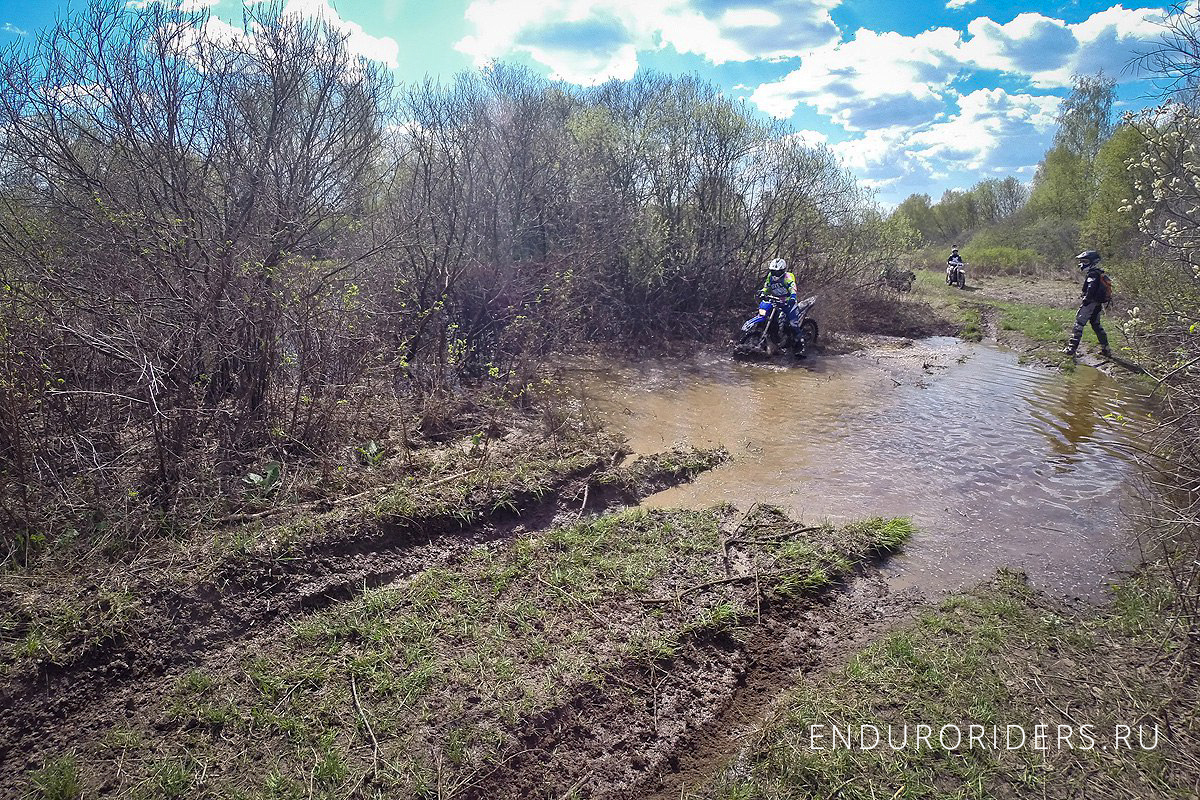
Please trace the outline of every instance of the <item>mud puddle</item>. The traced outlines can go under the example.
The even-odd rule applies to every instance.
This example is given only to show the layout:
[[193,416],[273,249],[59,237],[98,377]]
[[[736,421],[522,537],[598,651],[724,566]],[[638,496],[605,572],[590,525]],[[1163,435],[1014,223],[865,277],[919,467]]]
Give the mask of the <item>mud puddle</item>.
[[724,444],[733,455],[729,463],[691,482],[651,496],[649,506],[697,508],[728,501],[742,508],[756,502],[775,504],[808,521],[842,521],[874,515],[912,517],[920,533],[884,569],[892,589],[916,588],[936,594],[971,586],[1005,566],[1026,570],[1037,587],[1068,596],[1100,600],[1112,576],[1133,563],[1135,555],[1124,512],[1135,508],[1138,470],[1131,448],[1152,424],[1145,399],[1099,371],[1082,365],[1072,374],[1019,363],[1016,354],[994,346],[938,337],[924,341],[894,340],[845,356],[815,356],[801,366],[736,363],[723,354],[700,354],[688,360],[606,366],[579,373],[579,389],[627,436],[634,452],[657,452],[679,441],[699,445]]

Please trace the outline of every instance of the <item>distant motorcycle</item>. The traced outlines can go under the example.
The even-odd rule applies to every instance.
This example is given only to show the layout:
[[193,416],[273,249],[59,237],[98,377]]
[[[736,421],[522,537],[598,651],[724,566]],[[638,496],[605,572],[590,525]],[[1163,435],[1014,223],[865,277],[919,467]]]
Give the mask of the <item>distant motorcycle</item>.
[[785,299],[762,294],[757,314],[746,321],[741,327],[735,349],[735,356],[771,356],[781,353],[790,353],[796,358],[802,358],[817,341],[819,330],[817,322],[808,316],[817,301],[815,295],[797,303],[798,328],[793,328],[788,319]]
[[966,263],[960,263],[957,264],[951,263],[947,265],[946,274],[946,282],[948,286],[956,286],[960,289],[965,289],[966,277]]

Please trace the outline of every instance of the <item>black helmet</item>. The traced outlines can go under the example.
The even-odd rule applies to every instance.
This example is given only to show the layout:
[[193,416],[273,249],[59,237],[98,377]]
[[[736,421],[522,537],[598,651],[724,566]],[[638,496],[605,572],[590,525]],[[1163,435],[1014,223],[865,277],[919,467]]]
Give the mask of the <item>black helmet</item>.
[[1097,251],[1091,250],[1086,250],[1077,255],[1076,258],[1080,263],[1078,267],[1082,270],[1087,270],[1101,262],[1101,256]]

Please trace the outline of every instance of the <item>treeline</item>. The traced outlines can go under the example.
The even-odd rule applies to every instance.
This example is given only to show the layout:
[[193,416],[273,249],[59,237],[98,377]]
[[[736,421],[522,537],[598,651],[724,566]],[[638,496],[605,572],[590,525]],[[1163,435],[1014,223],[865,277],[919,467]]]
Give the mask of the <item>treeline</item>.
[[1133,177],[1126,164],[1139,152],[1141,137],[1129,120],[1115,125],[1112,110],[1115,99],[1115,82],[1102,75],[1075,77],[1072,91],[1060,106],[1056,133],[1051,148],[1045,153],[1029,188],[1014,178],[984,180],[967,190],[947,190],[936,204],[926,195],[911,195],[892,213],[917,231],[923,243],[940,252],[954,243],[962,246],[969,261],[991,273],[1045,271],[1066,265],[1082,249],[1095,249],[1110,257],[1127,255],[1138,223],[1132,211]]
[[236,498],[245,471],[267,457],[295,462],[339,459],[410,421],[430,434],[471,428],[471,413],[486,396],[503,403],[535,401],[532,375],[547,353],[575,341],[635,342],[655,335],[702,336],[728,325],[732,309],[749,306],[765,260],[784,255],[804,285],[836,294],[868,285],[904,242],[827,149],[808,147],[780,125],[767,125],[699,80],[651,75],[576,91],[501,64],[451,81],[397,86],[381,66],[350,55],[343,36],[323,23],[283,14],[279,4],[254,7],[241,30],[151,3],[138,10],[110,0],[60,22],[30,46],[8,48],[0,60],[0,524],[9,534],[0,561],[24,560],[36,542],[128,524],[132,538]]

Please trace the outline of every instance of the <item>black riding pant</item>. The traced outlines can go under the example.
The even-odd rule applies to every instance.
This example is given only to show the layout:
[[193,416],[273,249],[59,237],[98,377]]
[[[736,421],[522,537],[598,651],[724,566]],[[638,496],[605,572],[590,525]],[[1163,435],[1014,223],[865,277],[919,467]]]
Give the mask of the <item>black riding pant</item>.
[[1073,329],[1070,345],[1073,349],[1078,346],[1081,340],[1084,328],[1089,322],[1101,347],[1107,349],[1109,345],[1107,335],[1100,323],[1103,303],[1099,302],[1086,302],[1081,305]]

